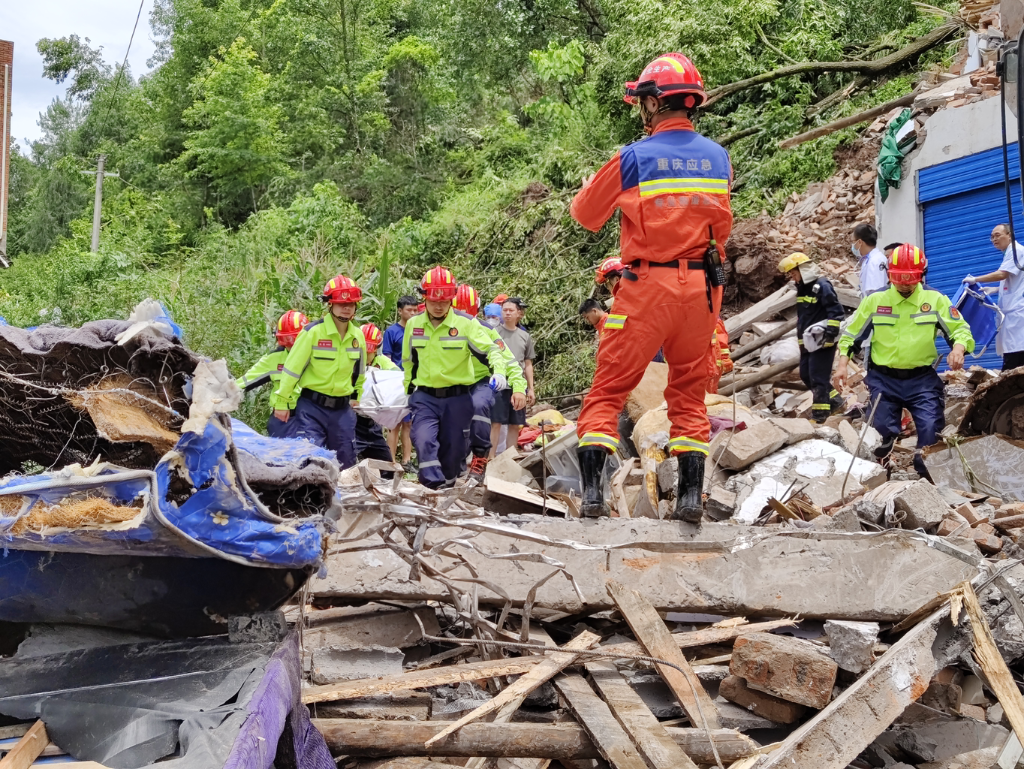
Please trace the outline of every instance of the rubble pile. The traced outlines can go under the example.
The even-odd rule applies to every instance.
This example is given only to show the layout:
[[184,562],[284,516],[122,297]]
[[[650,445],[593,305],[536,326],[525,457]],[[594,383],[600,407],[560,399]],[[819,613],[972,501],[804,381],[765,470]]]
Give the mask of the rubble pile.
[[[1024,707],[1005,687],[1024,654],[1018,595],[1024,587],[1024,569],[1014,559],[990,560],[981,535],[967,532],[1024,506],[937,489],[924,481],[888,482],[876,463],[855,500],[828,512],[790,498],[755,525],[733,519],[696,526],[649,517],[576,520],[568,504],[565,513],[497,515],[492,503],[513,485],[540,496],[527,480],[433,492],[407,480],[380,480],[385,464],[366,461],[340,478],[343,511],[329,546],[327,579],[314,581],[287,616],[301,628],[306,683],[301,696],[340,767],[448,765],[535,769],[557,762],[568,769],[609,765],[623,769],[683,767],[952,767],[1014,766],[1022,751],[1011,726]],[[761,439],[776,447],[746,468],[802,448],[807,455],[775,466],[815,477],[811,465],[844,450],[817,435],[807,421],[751,414]],[[644,449],[629,474],[644,496]],[[940,528],[961,516],[967,529],[940,536]],[[750,453],[734,444],[728,464],[744,464]]]

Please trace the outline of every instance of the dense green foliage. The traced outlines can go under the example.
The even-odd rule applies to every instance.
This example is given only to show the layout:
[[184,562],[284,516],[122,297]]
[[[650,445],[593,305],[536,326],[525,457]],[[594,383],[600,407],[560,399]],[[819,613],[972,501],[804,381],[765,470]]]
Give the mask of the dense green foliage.
[[[0,275],[0,313],[16,325],[123,317],[146,295],[165,301],[196,349],[241,370],[269,346],[271,323],[290,306],[317,314],[316,295],[327,278],[341,270],[369,289],[363,316],[388,321],[395,296],[434,263],[444,262],[488,297],[499,291],[525,296],[538,344],[541,394],[581,390],[593,368],[589,334],[574,313],[592,289],[592,267],[616,248],[617,226],[591,234],[572,222],[567,209],[578,184],[621,144],[640,136],[640,122],[621,100],[622,85],[660,52],[679,49],[693,57],[711,88],[792,62],[882,56],[939,23],[906,0],[704,0],[520,0],[504,3],[463,0],[158,0],[151,20],[158,47],[154,71],[140,80],[106,62],[76,35],[39,41],[48,76],[70,87],[42,116],[43,135],[28,157],[14,156],[10,237],[14,266]],[[777,140],[907,91],[911,77],[907,72],[808,118],[808,108],[853,79],[824,73],[778,80],[725,98],[699,118],[698,129],[716,138],[754,127],[758,132],[730,144],[738,183],[733,206],[741,216],[778,208],[789,193],[832,173],[834,148],[854,134],[847,131],[779,153]],[[100,153],[121,176],[107,181],[100,254],[88,254],[93,168]]]

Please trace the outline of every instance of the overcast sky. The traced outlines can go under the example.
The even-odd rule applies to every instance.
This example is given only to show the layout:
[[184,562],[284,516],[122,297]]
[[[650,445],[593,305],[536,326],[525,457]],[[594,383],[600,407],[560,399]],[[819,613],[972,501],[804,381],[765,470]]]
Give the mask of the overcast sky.
[[[39,115],[55,97],[63,95],[64,87],[44,78],[42,72],[42,60],[36,49],[36,41],[45,37],[56,38],[74,34],[89,38],[93,47],[102,46],[103,59],[109,64],[120,63],[124,58],[139,7],[139,0],[0,0],[0,39],[14,40],[13,93],[13,114],[12,135],[25,150],[27,142],[40,137],[38,122]],[[153,0],[144,0],[142,14],[128,60],[132,73],[136,78],[147,71],[146,61],[151,57],[154,50],[149,23]]]

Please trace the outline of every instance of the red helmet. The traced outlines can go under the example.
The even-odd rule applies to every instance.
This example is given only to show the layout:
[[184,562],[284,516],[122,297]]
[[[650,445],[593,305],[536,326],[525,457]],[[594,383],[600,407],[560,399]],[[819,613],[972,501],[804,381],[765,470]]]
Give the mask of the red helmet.
[[361,326],[361,330],[364,336],[368,352],[373,353],[381,344],[383,340],[383,334],[379,327],[372,323],[367,323]]
[[686,106],[691,109],[698,107],[706,100],[703,78],[693,63],[684,55],[677,53],[667,53],[655,59],[645,67],[637,81],[626,82],[624,100],[630,104],[636,104],[644,96],[653,96],[659,98],[681,94],[690,94],[692,99],[686,99]]
[[619,256],[613,256],[605,259],[595,271],[595,282],[598,284],[604,284],[609,277],[621,277],[625,267]]
[[445,267],[437,266],[425,274],[422,280],[420,288],[425,299],[435,301],[453,300],[456,296],[457,286],[453,273]]
[[362,298],[362,292],[360,287],[347,277],[339,274],[330,280],[325,286],[323,292],[323,301],[329,304],[347,304],[360,302]]
[[455,298],[453,301],[453,307],[457,310],[464,312],[475,317],[479,312],[479,297],[475,289],[467,284],[459,284]]
[[890,282],[895,285],[912,286],[921,282],[927,265],[927,260],[923,251],[912,244],[905,243],[894,249],[889,258],[888,273]]
[[297,336],[309,322],[307,317],[302,313],[291,309],[280,317],[277,325],[276,338],[277,342],[282,346],[289,348],[293,345]]

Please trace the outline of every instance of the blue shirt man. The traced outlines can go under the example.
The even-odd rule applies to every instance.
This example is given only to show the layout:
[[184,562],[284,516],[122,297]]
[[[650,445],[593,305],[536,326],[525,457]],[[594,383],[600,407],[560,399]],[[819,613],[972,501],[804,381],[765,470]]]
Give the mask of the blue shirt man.
[[399,298],[397,303],[398,313],[398,321],[386,330],[383,337],[382,351],[397,367],[402,368],[402,350],[405,328],[407,321],[415,315],[419,303],[415,297],[408,295]]

